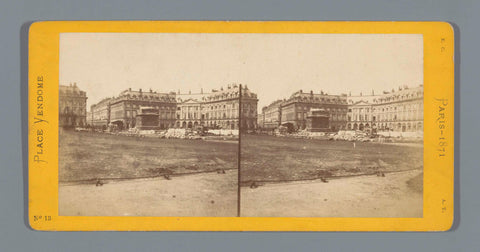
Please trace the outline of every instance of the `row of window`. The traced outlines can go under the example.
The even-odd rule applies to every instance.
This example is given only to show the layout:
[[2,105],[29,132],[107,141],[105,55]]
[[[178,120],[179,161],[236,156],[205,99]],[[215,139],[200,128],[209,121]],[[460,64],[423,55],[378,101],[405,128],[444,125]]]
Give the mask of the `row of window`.
[[297,110],[310,111],[310,109],[318,109],[322,108],[326,110],[326,111],[333,112],[342,112],[346,113],[347,111],[347,109],[345,108],[326,108],[320,107],[314,106],[316,107],[302,106],[297,106]]
[[[332,114],[330,117],[331,120],[336,121],[346,120],[346,118],[347,118],[345,114]],[[307,114],[309,113],[303,112],[299,112],[298,111],[296,120],[306,120],[307,118]]]
[[[383,112],[394,111],[400,111],[415,110],[424,108],[422,103],[418,103],[420,104],[415,104],[399,106],[391,106],[378,108],[378,110],[379,112],[381,108],[382,113]],[[364,110],[367,113],[371,112],[370,111],[370,108],[351,108],[347,110],[350,112],[358,112],[363,113]],[[371,110],[373,112],[377,111],[376,107],[372,107]]]
[[311,102],[326,103],[330,103],[343,104],[347,104],[347,100],[341,99],[331,98],[327,98],[309,97],[295,97],[294,99],[298,101],[304,102],[313,101]]
[[173,106],[163,106],[153,105],[155,106],[146,105],[130,104],[128,103],[124,106],[127,108],[139,109],[141,107],[146,107],[144,106],[152,107],[156,109],[163,110],[175,110],[175,107]]
[[386,102],[404,100],[416,98],[423,97],[423,92],[421,91],[416,91],[418,92],[404,94],[402,95],[395,95],[379,98],[375,101],[382,103],[380,102]]
[[406,120],[419,120],[423,118],[423,113],[419,112],[410,112],[412,113],[403,112],[401,113],[397,113],[397,114],[392,113],[375,115],[368,115],[356,114],[352,115],[352,116],[348,115],[348,119],[350,122],[353,117],[353,121],[370,121],[370,117],[372,121],[377,121],[377,117],[379,122],[380,121],[392,121],[401,120],[399,121]]

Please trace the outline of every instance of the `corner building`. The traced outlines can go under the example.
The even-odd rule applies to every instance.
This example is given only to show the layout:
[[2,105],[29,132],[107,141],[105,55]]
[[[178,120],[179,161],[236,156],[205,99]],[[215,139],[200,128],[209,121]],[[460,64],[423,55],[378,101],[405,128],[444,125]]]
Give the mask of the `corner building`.
[[352,96],[348,97],[349,103],[347,130],[376,131],[395,131],[404,132],[423,131],[423,86],[422,85],[412,88],[405,86],[389,92],[385,91],[380,95],[376,95],[372,92],[371,96]]
[[81,127],[87,125],[87,118],[86,103],[87,99],[86,92],[79,89],[76,83],[71,83],[68,85],[59,85],[59,127],[72,127],[79,126]]

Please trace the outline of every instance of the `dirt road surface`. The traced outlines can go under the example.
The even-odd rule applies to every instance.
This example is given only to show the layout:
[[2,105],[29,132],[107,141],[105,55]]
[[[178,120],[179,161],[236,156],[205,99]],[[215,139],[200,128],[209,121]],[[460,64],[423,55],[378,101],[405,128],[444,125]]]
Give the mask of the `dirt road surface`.
[[113,182],[109,182],[100,187],[93,184],[79,184],[73,185],[63,184],[59,185],[59,215],[66,216],[237,216],[237,170],[228,170],[226,174],[208,173],[180,176],[174,176],[170,181],[164,178],[140,179]]
[[269,184],[253,189],[246,187],[241,188],[242,199],[241,210],[242,216],[270,217],[422,217],[423,211],[423,198],[422,187],[423,175],[422,170],[412,170],[404,172],[388,173],[384,177],[372,176],[363,176],[335,179],[324,183],[319,180],[285,183]]

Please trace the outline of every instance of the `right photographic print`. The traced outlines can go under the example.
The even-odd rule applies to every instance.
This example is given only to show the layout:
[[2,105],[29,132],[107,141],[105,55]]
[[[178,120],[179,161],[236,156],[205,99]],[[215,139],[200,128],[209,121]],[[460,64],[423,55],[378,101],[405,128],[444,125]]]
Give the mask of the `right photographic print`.
[[257,111],[257,120],[241,120],[239,181],[240,217],[374,217],[423,218],[423,38],[421,34],[263,34],[250,37],[245,36],[235,49],[243,53],[243,64],[252,64],[251,73],[245,73],[247,96],[241,98],[256,98],[257,109],[251,108],[251,102],[241,102],[241,118],[250,118],[251,111]]

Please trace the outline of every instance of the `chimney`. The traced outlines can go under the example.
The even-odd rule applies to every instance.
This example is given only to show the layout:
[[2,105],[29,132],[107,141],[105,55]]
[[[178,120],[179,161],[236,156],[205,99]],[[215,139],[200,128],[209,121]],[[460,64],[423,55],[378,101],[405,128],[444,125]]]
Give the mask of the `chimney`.
[[310,94],[313,95],[313,90],[312,91],[311,89]]
[[140,87],[139,92],[142,93],[142,89]]
[[191,94],[191,90],[189,90],[189,94]]
[[150,93],[153,93],[153,90],[151,88],[149,89]]
[[303,90],[300,90],[300,93],[303,93]]
[[130,91],[131,91],[131,88],[127,89]]
[[360,92],[360,96],[362,96],[362,92]]
[[372,88],[372,96],[376,95],[374,94],[374,90]]

